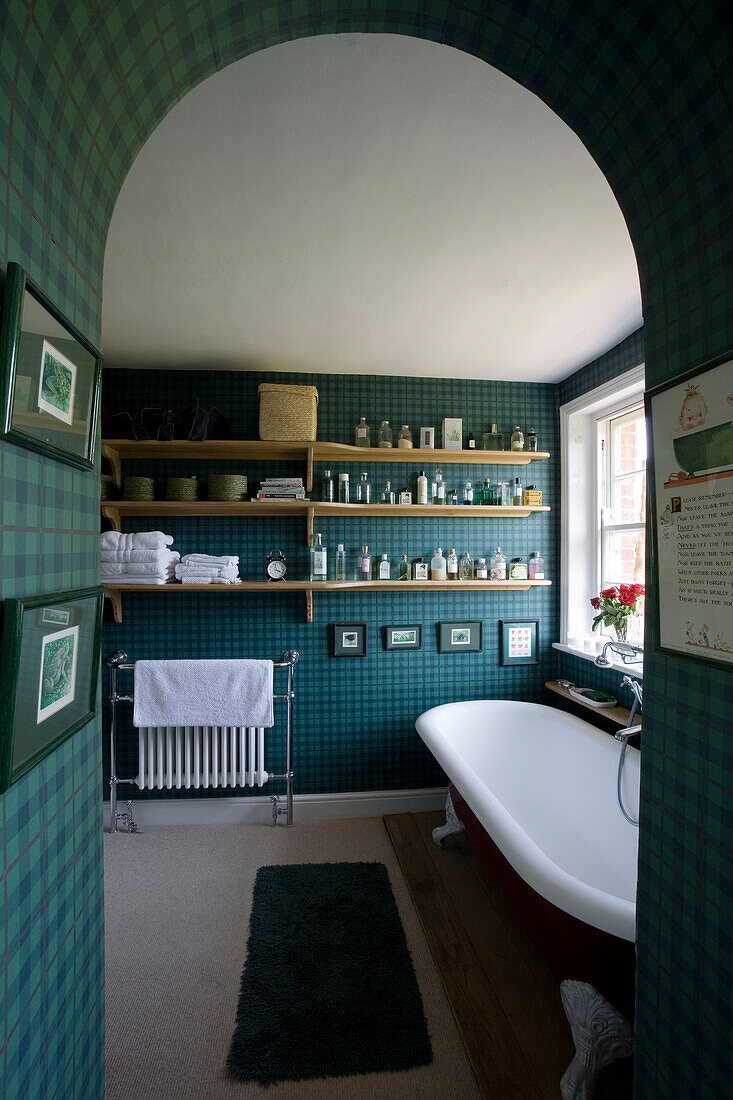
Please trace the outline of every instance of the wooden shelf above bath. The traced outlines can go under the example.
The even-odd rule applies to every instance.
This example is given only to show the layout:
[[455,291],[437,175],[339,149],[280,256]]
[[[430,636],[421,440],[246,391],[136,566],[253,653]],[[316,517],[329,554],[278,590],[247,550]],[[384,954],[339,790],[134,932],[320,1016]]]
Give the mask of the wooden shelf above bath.
[[622,727],[629,726],[630,710],[617,705],[613,707],[597,707],[574,696],[566,689],[553,681],[544,683],[547,689],[576,705],[594,712],[598,716],[606,718]]
[[534,587],[551,586],[550,580],[528,581],[369,581],[321,582],[299,581],[272,582],[266,581],[244,581],[238,585],[184,585],[178,582],[157,585],[104,583],[105,595],[111,600],[115,622],[122,623],[122,597],[124,592],[143,593],[154,596],[165,594],[225,593],[231,596],[244,595],[253,592],[276,594],[304,593],[306,602],[306,622],[313,622],[313,593],[342,592],[415,591],[419,592],[464,590],[483,591],[526,591]]

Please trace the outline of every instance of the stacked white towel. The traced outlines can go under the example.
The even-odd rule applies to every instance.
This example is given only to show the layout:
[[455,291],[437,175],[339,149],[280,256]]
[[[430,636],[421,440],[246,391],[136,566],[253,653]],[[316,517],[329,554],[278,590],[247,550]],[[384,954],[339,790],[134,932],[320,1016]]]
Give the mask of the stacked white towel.
[[180,554],[168,549],[174,538],[161,532],[148,532],[130,533],[106,532],[101,535],[101,575],[103,582],[119,584],[164,584],[174,579],[176,563],[180,560]]
[[241,584],[238,570],[239,556],[217,556],[201,554],[188,554],[183,556],[180,563],[175,566],[175,575],[184,584],[198,585],[203,584]]

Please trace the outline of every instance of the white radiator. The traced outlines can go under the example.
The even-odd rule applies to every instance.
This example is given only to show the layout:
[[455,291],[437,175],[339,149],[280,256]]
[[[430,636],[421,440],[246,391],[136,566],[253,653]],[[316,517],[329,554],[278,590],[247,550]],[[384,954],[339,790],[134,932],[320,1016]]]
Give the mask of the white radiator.
[[265,728],[187,726],[183,727],[140,727],[139,732],[139,773],[135,780],[140,789],[220,788],[263,786],[269,779],[264,764]]

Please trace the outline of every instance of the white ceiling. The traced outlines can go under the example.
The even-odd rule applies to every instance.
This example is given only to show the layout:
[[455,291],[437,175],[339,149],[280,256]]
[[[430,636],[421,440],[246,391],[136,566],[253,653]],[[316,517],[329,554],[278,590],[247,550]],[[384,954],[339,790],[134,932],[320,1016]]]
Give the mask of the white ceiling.
[[635,256],[621,211],[603,175],[575,134],[532,93],[481,61],[452,48],[403,36],[363,34],[314,37],[259,51],[204,81],[171,111],[144,146],[123,185],[110,226],[104,269],[103,350],[107,366],[251,369],[557,381],[618,342],[643,323]]

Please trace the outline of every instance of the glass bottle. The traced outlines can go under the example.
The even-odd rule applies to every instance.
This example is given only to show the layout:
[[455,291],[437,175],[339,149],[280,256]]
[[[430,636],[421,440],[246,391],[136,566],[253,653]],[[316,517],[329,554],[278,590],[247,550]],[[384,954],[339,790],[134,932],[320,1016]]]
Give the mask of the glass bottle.
[[397,444],[398,448],[407,449],[413,449],[413,437],[408,425],[403,424],[400,429],[398,435]]
[[381,503],[386,504],[395,504],[395,494],[391,487],[391,480],[385,481],[385,486],[381,493]]
[[472,505],[473,503],[474,496],[471,479],[467,479],[463,491],[463,505]]
[[311,582],[321,581],[325,582],[327,578],[327,550],[322,544],[322,537],[321,533],[316,533],[313,538],[313,543],[310,549],[310,578]]
[[531,554],[528,566],[528,573],[529,579],[536,580],[541,580],[545,578],[545,563],[538,550]]
[[355,429],[355,438],[354,445],[360,447],[370,447],[370,427],[366,421],[365,417],[362,416]]
[[457,491],[454,487],[454,489],[450,491],[449,500],[450,505],[458,505],[458,496]]
[[491,558],[491,567],[490,580],[507,580],[507,561],[506,557],[502,552],[500,547],[497,547],[494,552]]
[[445,505],[445,485],[443,481],[442,467],[436,467],[435,473],[433,478],[431,495],[433,505]]
[[488,577],[488,573],[486,559],[483,557],[479,557],[476,562],[475,575],[475,580],[486,580]]
[[451,548],[448,555],[446,568],[447,570],[447,579],[450,581],[458,581],[458,559],[455,548]]
[[527,434],[526,441],[526,449],[531,452],[538,452],[538,440],[536,432],[534,428],[530,428]]
[[397,567],[398,572],[397,577],[398,580],[410,580],[412,576],[412,569],[406,554],[401,557],[402,558]]
[[428,505],[428,484],[426,475],[424,470],[420,470],[420,473],[417,479],[417,505]]
[[514,480],[514,485],[512,489],[511,504],[513,506],[522,506],[522,487],[520,478],[516,477]]
[[467,449],[476,449],[476,440],[473,432],[469,432],[467,436]]
[[325,469],[321,482],[321,500],[327,502],[333,502],[335,498],[334,487],[334,481],[331,475],[330,469]]
[[339,542],[337,549],[336,558],[335,577],[336,581],[346,581],[347,577],[346,572],[346,555],[343,544]]
[[494,497],[489,478],[488,477],[484,479],[484,484],[481,493],[481,505],[492,505],[494,502]]
[[338,491],[339,499],[339,503],[349,503],[349,498],[350,494],[349,492],[350,486],[348,473],[339,473],[339,486]]
[[498,483],[497,494],[495,502],[505,507],[511,506],[511,495],[510,486],[508,481],[503,481]]
[[527,579],[527,565],[521,557],[516,557],[511,560],[509,571],[509,579],[514,580],[523,580]]
[[511,451],[520,451],[524,450],[524,436],[519,426],[516,426],[512,433],[510,447]]
[[447,565],[442,553],[442,548],[438,547],[431,561],[430,568],[430,579],[434,581],[445,581],[446,577]]
[[378,565],[378,580],[391,580],[391,564],[386,553],[381,555]]
[[404,487],[399,491],[398,502],[401,505],[412,505],[412,491]]
[[428,563],[421,557],[417,557],[413,563],[413,569],[414,579],[428,581],[429,568]]
[[459,564],[459,580],[473,580],[473,563],[470,555],[467,550],[462,557]]
[[498,432],[496,424],[491,424],[491,432],[484,432],[482,435],[482,449],[492,451],[500,451],[504,449],[504,439],[503,434]]
[[359,579],[363,581],[367,581],[371,580],[371,558],[368,547],[367,545],[363,545],[361,551],[359,562]]
[[381,448],[393,448],[393,433],[388,420],[386,420],[381,422],[379,431],[378,446]]
[[356,503],[367,504],[371,503],[372,492],[372,488],[368,478],[368,472],[362,472],[359,481],[355,483],[354,490]]

